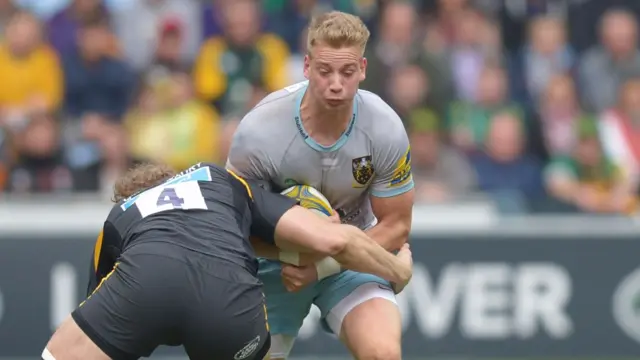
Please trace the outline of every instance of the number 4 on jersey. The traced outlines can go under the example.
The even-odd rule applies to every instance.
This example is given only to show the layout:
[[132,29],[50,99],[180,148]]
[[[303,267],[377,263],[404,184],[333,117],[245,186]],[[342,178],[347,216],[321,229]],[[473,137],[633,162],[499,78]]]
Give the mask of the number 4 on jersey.
[[134,203],[139,210],[142,217],[146,217],[150,215],[165,211],[174,210],[207,209],[207,205],[201,191],[198,181],[188,181],[172,185],[165,185],[148,190],[140,195]]
[[166,187],[168,188],[163,189],[158,198],[155,206],[161,206],[165,205],[170,204],[176,209],[181,208],[185,201],[184,199],[178,196],[174,188],[170,187]]

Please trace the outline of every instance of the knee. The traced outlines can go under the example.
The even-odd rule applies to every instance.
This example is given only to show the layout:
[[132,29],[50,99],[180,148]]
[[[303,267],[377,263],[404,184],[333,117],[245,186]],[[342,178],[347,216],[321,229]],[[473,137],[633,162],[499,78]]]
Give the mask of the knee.
[[378,344],[378,346],[368,348],[360,353],[356,354],[356,360],[401,360],[401,348],[399,344],[390,344]]

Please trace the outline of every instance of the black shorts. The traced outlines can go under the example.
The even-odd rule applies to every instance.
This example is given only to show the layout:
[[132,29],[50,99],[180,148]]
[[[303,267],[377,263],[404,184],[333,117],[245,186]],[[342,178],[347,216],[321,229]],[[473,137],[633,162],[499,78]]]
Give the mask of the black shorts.
[[126,360],[147,357],[160,345],[178,346],[183,345],[190,359],[201,360],[210,359],[261,360],[267,353],[271,345],[261,284],[252,274],[236,265],[170,244],[156,242],[136,245],[124,252],[113,270],[90,297],[72,313],[73,319],[89,338],[113,360]]

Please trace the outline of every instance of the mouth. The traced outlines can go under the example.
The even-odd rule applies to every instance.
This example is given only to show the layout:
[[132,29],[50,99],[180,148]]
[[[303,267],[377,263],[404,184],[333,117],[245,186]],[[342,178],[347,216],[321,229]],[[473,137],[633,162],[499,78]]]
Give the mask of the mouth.
[[343,103],[345,101],[341,99],[327,99],[326,102],[331,105],[339,105]]

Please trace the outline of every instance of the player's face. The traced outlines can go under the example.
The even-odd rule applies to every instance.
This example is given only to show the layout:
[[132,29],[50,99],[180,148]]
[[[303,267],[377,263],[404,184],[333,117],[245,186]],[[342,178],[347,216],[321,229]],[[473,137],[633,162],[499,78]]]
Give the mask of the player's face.
[[317,101],[320,101],[328,108],[334,109],[349,106],[351,101],[354,97],[360,82],[365,79],[366,60],[362,55],[362,51],[356,47],[333,48],[329,46],[318,44],[312,50],[305,58],[304,65],[304,75],[309,81],[309,89]]

